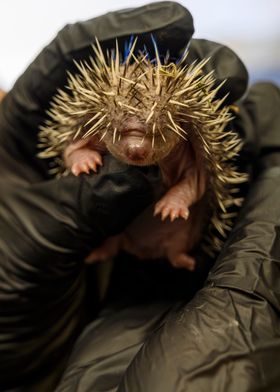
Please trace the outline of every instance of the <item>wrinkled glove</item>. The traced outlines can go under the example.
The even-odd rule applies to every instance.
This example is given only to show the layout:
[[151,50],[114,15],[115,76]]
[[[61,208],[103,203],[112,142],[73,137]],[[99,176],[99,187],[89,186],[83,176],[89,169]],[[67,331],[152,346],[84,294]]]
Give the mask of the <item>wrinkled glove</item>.
[[[0,290],[0,331],[1,341],[0,384],[4,385],[14,381],[18,382],[26,375],[39,368],[57,361],[81,324],[82,304],[84,293],[84,271],[83,258],[107,236],[122,230],[131,219],[153,200],[153,191],[157,178],[157,170],[147,170],[145,174],[141,170],[120,164],[112,159],[107,160],[100,174],[76,178],[72,176],[46,181],[37,181],[31,184],[22,177],[18,178],[18,173],[24,168],[21,163],[17,173],[18,162],[13,161],[3,152],[1,156],[1,207],[0,218],[1,246],[0,269],[1,273]],[[6,176],[6,165],[16,171]],[[13,377],[16,368],[18,378]]]
[[[278,392],[280,383],[278,360],[280,353],[280,327],[279,264],[280,240],[279,236],[280,214],[279,204],[280,186],[280,160],[279,115],[280,93],[276,86],[264,82],[252,87],[247,97],[239,105],[240,111],[233,125],[246,136],[243,162],[248,163],[248,155],[250,151],[252,170],[256,174],[237,222],[229,238],[204,284],[191,301],[186,300],[190,287],[196,284],[198,289],[197,270],[191,274],[181,270],[182,281],[175,280],[171,270],[167,271],[167,283],[164,287],[162,270],[157,266],[157,274],[150,268],[140,277],[141,267],[135,270],[131,285],[127,284],[122,298],[115,304],[114,299],[124,286],[124,281],[116,288],[107,306],[95,321],[91,323],[80,337],[73,351],[63,377],[56,390],[60,392],[83,390],[119,392],[177,392],[181,391],[242,392],[253,391]],[[135,303],[126,301],[134,295]],[[139,293],[137,298],[133,286],[138,288]],[[160,294],[160,284],[165,292]],[[176,301],[176,294],[182,301]]]
[[[0,375],[1,388],[5,389],[34,382],[48,371],[53,374],[79,330],[84,292],[84,274],[83,259],[90,249],[106,237],[120,230],[153,199],[153,192],[158,182],[158,172],[152,168],[143,170],[128,167],[108,158],[101,172],[97,175],[75,178],[71,176],[57,180],[48,178],[46,163],[36,159],[36,148],[38,128],[44,119],[48,103],[57,88],[66,84],[66,70],[74,71],[72,59],[80,60],[88,56],[90,46],[96,34],[108,49],[114,46],[115,37],[119,37],[121,45],[132,34],[141,34],[143,41],[138,44],[146,43],[145,36],[150,43],[150,33],[155,32],[159,48],[171,48],[171,57],[176,57],[189,40],[193,30],[190,14],[178,4],[166,2],[147,6],[140,12],[128,11],[121,13],[112,13],[88,22],[67,26],[30,66],[3,101],[0,108],[1,178],[1,207],[0,214],[1,236],[0,319],[1,352]],[[224,49],[221,45],[213,45],[213,56],[208,65],[213,68],[215,64],[215,53],[223,53]],[[204,57],[203,45],[196,47],[196,40],[191,46],[194,55],[200,47]],[[222,78],[227,77],[221,68]],[[136,370],[141,372],[141,366]]]
[[[154,168],[141,169],[126,166],[108,157],[98,175],[50,179],[47,164],[36,157],[37,132],[46,116],[45,112],[56,89],[64,85],[67,76],[66,71],[74,68],[73,61],[89,56],[95,35],[108,47],[115,46],[115,37],[119,35],[121,44],[133,33],[145,32],[150,42],[150,34],[155,28],[159,43],[165,44],[173,34],[174,28],[184,32],[173,47],[173,51],[177,53],[187,42],[193,30],[189,13],[181,6],[169,3],[144,7],[140,12],[129,11],[112,13],[94,20],[65,27],[51,44],[47,46],[16,83],[11,92],[7,94],[0,107],[1,179],[1,194],[0,225],[1,229],[0,288],[0,386],[5,389],[34,382],[48,372],[53,373],[71,345],[81,324],[85,286],[83,259],[89,251],[106,237],[120,231],[146,206],[153,201],[154,191],[159,182],[158,170]],[[124,20],[130,21],[129,30],[124,31]],[[160,29],[164,26],[169,28],[169,33]]]
[[258,151],[258,158],[253,166],[256,177],[234,228],[206,281],[205,285],[188,304],[177,305],[157,330],[145,342],[130,364],[117,391],[122,392],[155,392],[186,391],[217,392],[255,391],[272,392],[279,392],[280,378],[278,362],[280,353],[280,274],[279,270],[280,256],[280,237],[279,233],[280,219],[280,139],[279,135],[280,117],[279,113],[280,93],[278,88],[268,83],[259,83],[252,87],[247,97],[241,105],[240,114],[236,120],[236,126],[242,127],[248,140],[255,135],[255,147]]

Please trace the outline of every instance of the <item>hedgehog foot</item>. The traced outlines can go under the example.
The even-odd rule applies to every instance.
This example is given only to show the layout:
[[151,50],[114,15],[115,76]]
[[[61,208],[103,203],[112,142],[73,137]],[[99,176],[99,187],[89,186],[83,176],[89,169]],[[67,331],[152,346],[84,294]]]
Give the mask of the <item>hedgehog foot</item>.
[[173,267],[178,268],[183,268],[192,271],[195,269],[196,264],[196,260],[191,256],[185,253],[180,253],[178,254],[168,258]]
[[117,235],[109,237],[98,247],[92,250],[88,256],[86,257],[85,262],[87,264],[91,264],[96,262],[100,262],[108,260],[116,256],[121,246],[122,235],[120,234],[121,235]]
[[77,176],[82,173],[87,173],[88,175],[91,170],[95,172],[97,172],[98,168],[98,166],[102,166],[102,158],[99,152],[93,150],[87,149],[80,149],[73,151],[71,154],[72,165],[71,166],[71,172],[76,176]]

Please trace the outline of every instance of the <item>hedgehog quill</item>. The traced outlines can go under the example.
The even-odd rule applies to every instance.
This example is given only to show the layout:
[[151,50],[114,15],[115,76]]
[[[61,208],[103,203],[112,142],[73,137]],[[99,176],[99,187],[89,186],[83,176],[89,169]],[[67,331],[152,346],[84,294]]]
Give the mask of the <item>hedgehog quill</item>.
[[39,156],[43,158],[52,158],[56,164],[56,172],[70,171],[75,175],[97,171],[105,154],[110,154],[127,164],[143,166],[158,165],[161,171],[166,192],[155,205],[150,207],[140,216],[120,235],[110,238],[99,248],[94,250],[89,259],[93,261],[113,255],[120,247],[142,259],[167,258],[174,267],[183,267],[193,271],[196,261],[189,253],[201,240],[208,252],[218,251],[232,224],[233,213],[229,209],[235,205],[240,206],[242,199],[235,196],[238,185],[247,180],[245,173],[239,173],[234,162],[243,144],[236,133],[228,129],[233,115],[222,99],[217,99],[216,94],[222,84],[217,87],[214,72],[204,73],[204,67],[209,59],[187,64],[187,52],[177,64],[168,62],[168,55],[162,62],[155,43],[155,59],[151,60],[145,51],[135,53],[136,39],[133,43],[125,59],[120,54],[117,40],[114,52],[104,54],[97,39],[93,58],[76,64],[77,74],[69,74],[67,91],[60,90],[53,99],[48,114],[49,118],[41,128],[39,146],[42,150]]

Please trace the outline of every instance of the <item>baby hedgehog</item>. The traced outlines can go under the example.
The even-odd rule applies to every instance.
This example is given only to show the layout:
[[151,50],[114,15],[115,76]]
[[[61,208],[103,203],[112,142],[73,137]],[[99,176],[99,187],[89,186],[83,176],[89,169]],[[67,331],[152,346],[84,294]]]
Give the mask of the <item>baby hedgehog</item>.
[[167,258],[173,266],[193,270],[195,266],[195,259],[189,253],[201,240],[209,252],[218,251],[232,223],[233,213],[228,209],[241,204],[242,199],[236,197],[236,186],[246,180],[246,175],[238,172],[234,160],[241,148],[241,142],[237,134],[226,128],[232,119],[230,109],[223,104],[225,99],[217,99],[216,94],[221,85],[216,86],[214,72],[204,73],[203,68],[209,59],[187,64],[187,52],[176,64],[168,61],[168,55],[162,62],[155,43],[155,58],[151,60],[146,51],[135,53],[136,39],[130,47],[127,56],[122,60],[117,41],[115,50],[105,55],[97,39],[93,58],[76,64],[77,74],[69,74],[67,90],[59,90],[52,101],[48,114],[49,118],[41,128],[39,146],[44,149],[39,155],[45,158],[54,158],[57,172],[70,171],[75,175],[97,170],[102,164],[102,156],[109,153],[118,159],[130,165],[158,165],[161,170],[165,192],[158,202],[148,208],[128,226],[123,233],[108,239],[98,248],[93,250],[88,260],[101,260],[113,255],[121,248],[143,259]]

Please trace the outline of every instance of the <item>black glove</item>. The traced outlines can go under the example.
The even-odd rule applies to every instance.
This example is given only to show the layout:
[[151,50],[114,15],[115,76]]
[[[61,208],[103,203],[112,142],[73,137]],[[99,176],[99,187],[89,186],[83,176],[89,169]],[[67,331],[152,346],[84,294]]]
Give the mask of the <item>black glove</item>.
[[82,23],[66,26],[42,52],[19,79],[0,105],[1,181],[1,193],[0,224],[1,230],[0,285],[0,380],[1,390],[17,386],[25,386],[29,391],[30,385],[47,373],[54,374],[74,339],[82,323],[81,318],[85,286],[83,259],[89,251],[107,236],[122,230],[145,206],[152,202],[154,190],[159,180],[158,170],[154,168],[140,169],[126,166],[107,156],[103,167],[97,175],[83,175],[78,178],[71,176],[59,179],[50,179],[47,163],[36,158],[38,129],[46,116],[45,112],[56,89],[64,85],[67,77],[66,70],[74,70],[73,59],[81,59],[92,55],[91,45],[96,35],[105,47],[113,47],[118,36],[121,45],[133,34],[142,34],[138,45],[143,45],[146,38],[148,42],[153,31],[160,47],[178,35],[176,42],[172,47],[174,57],[186,45],[193,31],[191,15],[182,7],[172,2],[147,6],[140,9],[113,13]]
[[[188,298],[193,284],[198,288],[197,270],[191,274],[181,270],[182,280],[175,280],[171,270],[167,271],[166,285],[163,284],[162,271],[159,266],[148,268],[145,275],[139,267],[124,288],[124,278],[119,286],[117,281],[109,302],[96,321],[89,326],[77,342],[64,375],[56,392],[83,390],[131,392],[223,391],[236,392],[255,391],[278,392],[280,383],[278,360],[280,353],[280,333],[279,258],[280,240],[279,236],[280,214],[279,204],[280,184],[280,160],[279,115],[280,93],[276,86],[266,83],[253,86],[240,106],[240,111],[233,125],[245,136],[243,163],[248,164],[249,158],[256,157],[252,165],[256,176],[237,222],[215,265],[210,272],[204,286],[189,303],[185,300],[176,303],[175,297]],[[116,304],[113,299],[123,290],[123,297]],[[122,268],[117,280],[126,273]],[[127,301],[134,295],[134,303]],[[135,285],[139,293],[136,297]],[[159,293],[161,284],[163,293]]]
[[[131,219],[153,200],[153,189],[157,179],[157,170],[147,170],[146,173],[138,169],[121,164],[112,159],[105,160],[104,168],[96,175],[83,175],[78,178],[71,176],[55,180],[28,183],[23,177],[17,178],[17,172],[5,178],[5,165],[16,170],[19,162],[12,161],[4,152],[1,156],[1,210],[0,215],[1,241],[0,324],[1,343],[0,382],[1,386],[22,382],[22,378],[36,369],[55,363],[65,352],[81,323],[82,307],[84,292],[84,273],[83,260],[92,248],[100,243],[106,236],[121,231]],[[24,168],[21,162],[19,172]],[[13,377],[16,368],[17,378]]]
[[[106,48],[114,47],[117,36],[122,44],[133,34],[140,34],[139,46],[149,45],[151,31],[155,35],[160,49],[165,47],[171,49],[171,57],[177,57],[190,38],[193,31],[191,16],[183,7],[170,1],[146,6],[135,11],[118,12],[86,22],[68,26],[62,30],[55,40],[39,55],[5,98],[0,108],[1,176],[1,201],[0,220],[1,230],[0,331],[1,341],[0,384],[2,389],[25,385],[30,390],[29,385],[48,372],[54,374],[79,330],[84,292],[84,270],[82,260],[91,248],[105,237],[120,230],[146,205],[153,199],[153,191],[158,181],[158,173],[153,169],[143,170],[127,167],[107,157],[103,170],[97,175],[63,178],[59,180],[50,179],[46,163],[36,158],[36,148],[38,127],[43,121],[48,104],[57,87],[64,86],[66,79],[66,70],[74,70],[72,59],[79,60],[89,56],[91,44],[95,34]],[[211,61],[215,61],[215,52]]]
[[129,366],[118,389],[119,392],[137,392],[204,391],[218,391],[237,392],[254,391],[275,392],[279,391],[280,379],[278,361],[280,353],[280,295],[279,290],[280,236],[279,232],[280,220],[280,140],[279,131],[280,117],[279,113],[280,99],[280,92],[278,88],[268,83],[259,83],[252,87],[242,106],[236,122],[248,135],[248,140],[252,135],[251,130],[254,129],[258,158],[253,165],[257,176],[248,194],[237,223],[208,277],[205,285],[188,304],[179,304],[155,332],[146,341]]

